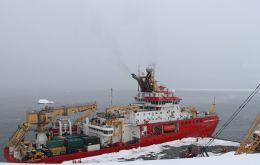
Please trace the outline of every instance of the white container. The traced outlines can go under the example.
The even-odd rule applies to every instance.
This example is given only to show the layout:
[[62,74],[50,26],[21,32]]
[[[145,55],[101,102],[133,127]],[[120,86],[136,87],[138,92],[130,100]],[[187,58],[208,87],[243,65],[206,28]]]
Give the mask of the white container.
[[100,148],[100,144],[94,144],[96,145],[91,145],[87,146],[87,151],[92,151],[101,149]]
[[15,148],[13,147],[9,147],[9,154],[11,155],[15,154],[14,153]]

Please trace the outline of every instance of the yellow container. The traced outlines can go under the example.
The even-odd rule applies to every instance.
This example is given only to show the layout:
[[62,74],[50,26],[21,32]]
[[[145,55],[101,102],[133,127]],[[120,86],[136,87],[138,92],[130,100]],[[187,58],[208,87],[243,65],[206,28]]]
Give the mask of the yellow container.
[[61,153],[65,153],[66,151],[66,147],[64,146],[60,147],[52,148],[48,149],[52,152],[53,155],[61,155]]

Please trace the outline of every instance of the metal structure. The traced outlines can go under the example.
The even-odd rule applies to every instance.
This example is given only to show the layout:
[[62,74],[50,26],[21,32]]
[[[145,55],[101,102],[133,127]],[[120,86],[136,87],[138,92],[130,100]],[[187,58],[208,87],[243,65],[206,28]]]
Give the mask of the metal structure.
[[84,112],[85,114],[76,119],[73,124],[75,125],[88,116],[92,113],[96,111],[96,103],[92,104],[76,106],[64,107],[55,108],[45,107],[43,110],[39,111],[27,112],[26,117],[26,121],[19,125],[18,128],[10,138],[7,144],[8,147],[17,147],[24,137],[26,132],[29,130],[32,125],[37,125],[37,132],[41,132],[45,131],[45,126],[50,122],[51,118],[55,117],[56,116],[65,116],[69,114],[74,113]]
[[112,106],[106,109],[106,113],[110,115],[117,114],[124,114],[129,112],[133,112],[137,111],[138,107],[134,105],[130,105],[126,106]]
[[246,135],[242,141],[241,142],[239,147],[236,151],[235,153],[236,155],[246,153],[246,154],[251,153],[252,153],[257,150],[256,149],[260,147],[260,113],[259,113],[256,118],[253,122]]
[[146,69],[147,74],[145,75],[147,76],[140,76],[138,72],[138,76],[133,73],[131,74],[134,79],[137,80],[139,87],[140,85],[141,91],[142,92],[150,92],[157,91],[158,89],[158,85],[156,80],[155,79],[155,66],[152,66]]

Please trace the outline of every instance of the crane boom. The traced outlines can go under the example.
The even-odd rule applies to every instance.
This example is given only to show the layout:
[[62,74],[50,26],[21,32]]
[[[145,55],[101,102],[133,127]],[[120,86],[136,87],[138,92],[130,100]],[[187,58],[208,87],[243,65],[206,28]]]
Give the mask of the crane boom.
[[62,107],[56,108],[44,107],[46,108],[41,111],[42,112],[47,113],[52,115],[53,116],[67,115],[73,113],[84,112],[88,110],[96,110],[96,103],[93,104],[82,105],[76,106]]
[[79,117],[78,118],[74,120],[73,125],[77,125],[83,120],[90,115],[96,111],[97,110],[93,108],[93,109],[88,110],[90,111],[85,111],[84,114]]
[[27,112],[26,117],[26,121],[19,125],[17,129],[8,141],[7,146],[10,147],[12,146],[15,147],[21,142],[24,137],[26,132],[28,131],[32,124],[33,125],[37,125],[37,131],[44,131],[45,127],[45,125],[49,123],[49,119],[48,117],[62,116],[67,115],[73,113],[83,112],[86,114],[77,118],[74,123],[77,124],[83,119],[92,113],[96,111],[97,108],[96,103],[92,103],[94,104],[91,104],[76,106],[63,107],[55,108],[45,107],[43,110],[39,111]]
[[112,106],[106,109],[106,113],[110,114],[110,115],[114,113],[114,112],[118,112],[120,114],[131,111],[135,111],[137,110],[137,106],[133,105],[129,105],[127,106]]
[[27,132],[31,125],[30,123],[25,122],[21,124],[18,127],[18,128],[10,138],[7,144],[8,147],[14,146],[15,147],[21,142],[24,137],[25,133]]

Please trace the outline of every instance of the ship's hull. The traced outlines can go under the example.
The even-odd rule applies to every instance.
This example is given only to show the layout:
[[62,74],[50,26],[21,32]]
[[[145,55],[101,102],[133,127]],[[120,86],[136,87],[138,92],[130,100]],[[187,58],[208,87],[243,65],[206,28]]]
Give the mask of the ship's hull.
[[[139,147],[143,147],[148,146],[154,144],[158,144],[187,137],[208,137],[212,135],[219,121],[219,117],[217,116],[207,116],[209,117],[199,118],[195,118],[187,120],[170,121],[173,122],[178,123],[178,131],[170,133],[166,133],[158,135],[157,134],[148,136],[141,137],[140,139],[140,143],[134,144],[124,144],[121,146],[117,146],[108,148],[104,148],[99,150],[93,151],[80,152],[76,153],[63,155],[59,156],[50,157],[46,157],[43,159],[36,162],[34,163],[63,163],[61,162],[77,159],[93,156],[104,154],[106,153],[117,152],[121,150],[126,150]],[[20,161],[16,159],[11,155],[9,153],[9,149],[5,147],[4,151],[4,155],[5,159],[9,162],[18,163],[28,163],[28,161]],[[146,124],[140,125],[140,127],[144,127],[144,126],[148,127],[164,125],[165,123],[166,122],[162,123],[158,123]]]

